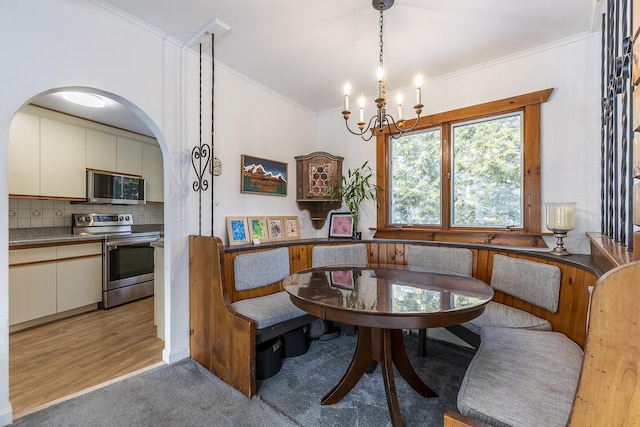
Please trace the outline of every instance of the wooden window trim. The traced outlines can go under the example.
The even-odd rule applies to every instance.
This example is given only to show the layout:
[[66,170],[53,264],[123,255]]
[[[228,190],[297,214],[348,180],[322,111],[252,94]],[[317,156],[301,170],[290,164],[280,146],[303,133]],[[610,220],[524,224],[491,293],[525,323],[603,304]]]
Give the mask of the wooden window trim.
[[[524,134],[525,148],[523,153],[524,199],[523,227],[512,230],[492,228],[449,228],[450,206],[450,185],[442,185],[442,217],[443,227],[411,226],[395,227],[390,225],[389,214],[388,185],[390,181],[389,135],[387,129],[376,136],[377,184],[384,191],[378,191],[377,216],[374,238],[382,238],[487,243],[515,246],[547,247],[541,236],[540,139],[540,104],[546,102],[554,89],[551,88],[539,91],[427,116],[420,118],[416,131],[438,126],[443,126],[442,139],[450,140],[449,129],[450,123],[493,116],[511,112],[522,111],[524,116]],[[442,182],[446,184],[450,156],[448,144],[442,150]],[[414,119],[406,123],[407,128],[413,126]]]

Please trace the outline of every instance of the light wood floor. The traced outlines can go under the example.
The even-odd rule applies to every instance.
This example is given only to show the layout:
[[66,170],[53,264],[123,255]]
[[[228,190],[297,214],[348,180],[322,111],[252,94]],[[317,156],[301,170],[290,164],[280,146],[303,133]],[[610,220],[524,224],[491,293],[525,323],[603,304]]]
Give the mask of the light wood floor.
[[157,338],[153,318],[153,296],[108,310],[99,310],[10,334],[9,339],[9,369],[10,399],[13,409],[14,419],[24,415],[45,404],[162,361],[163,341]]

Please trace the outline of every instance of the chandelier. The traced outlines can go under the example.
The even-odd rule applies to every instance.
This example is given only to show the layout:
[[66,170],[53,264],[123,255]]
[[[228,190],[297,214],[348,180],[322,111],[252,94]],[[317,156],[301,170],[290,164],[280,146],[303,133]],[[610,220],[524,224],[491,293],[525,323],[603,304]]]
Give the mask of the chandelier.
[[386,110],[386,88],[384,80],[383,53],[383,12],[388,9],[394,4],[394,0],[372,0],[372,6],[380,12],[379,22],[380,26],[379,35],[379,68],[377,74],[377,96],[375,100],[377,111],[370,119],[368,125],[364,120],[364,98],[361,96],[359,100],[359,120],[357,124],[359,131],[352,130],[349,126],[349,120],[351,113],[349,109],[349,100],[350,86],[348,82],[344,85],[344,109],[342,112],[347,129],[354,135],[361,136],[364,141],[369,141],[376,134],[382,133],[385,127],[388,128],[390,136],[395,139],[400,137],[403,133],[415,129],[418,123],[423,106],[421,102],[421,88],[422,80],[419,74],[416,79],[416,104],[414,107],[417,117],[412,127],[408,128],[404,127],[405,121],[402,110],[402,96],[398,94],[397,102],[398,110],[398,120],[394,119]]

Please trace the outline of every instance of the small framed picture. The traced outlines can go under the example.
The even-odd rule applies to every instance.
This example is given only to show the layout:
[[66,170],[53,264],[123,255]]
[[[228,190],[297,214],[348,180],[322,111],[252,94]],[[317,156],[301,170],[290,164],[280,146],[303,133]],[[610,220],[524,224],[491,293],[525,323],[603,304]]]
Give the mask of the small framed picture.
[[248,244],[251,242],[248,225],[246,217],[226,217],[227,226],[229,241],[229,245],[233,245]]
[[285,239],[290,240],[300,239],[300,235],[299,218],[296,216],[286,216],[283,218],[285,229]]
[[269,216],[267,219],[267,225],[269,240],[272,241],[284,240],[285,238],[284,222],[283,217],[273,217]]
[[260,158],[243,154],[241,157],[241,193],[248,193],[281,196],[287,196],[287,173],[288,163]]
[[247,217],[250,237],[253,242],[256,238],[261,242],[269,241],[268,229],[267,228],[266,217],[262,216],[262,217]]
[[335,237],[346,238],[351,238],[353,234],[353,227],[354,223],[352,214],[343,212],[333,212],[330,217],[329,232],[329,238]]

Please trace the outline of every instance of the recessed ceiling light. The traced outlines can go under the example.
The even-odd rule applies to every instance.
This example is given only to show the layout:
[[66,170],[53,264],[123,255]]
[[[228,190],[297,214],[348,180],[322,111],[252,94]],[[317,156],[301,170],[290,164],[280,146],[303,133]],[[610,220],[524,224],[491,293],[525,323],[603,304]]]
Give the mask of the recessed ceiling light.
[[64,92],[62,96],[66,100],[73,103],[87,107],[96,108],[102,108],[106,106],[106,102],[103,98],[97,95],[83,92]]

